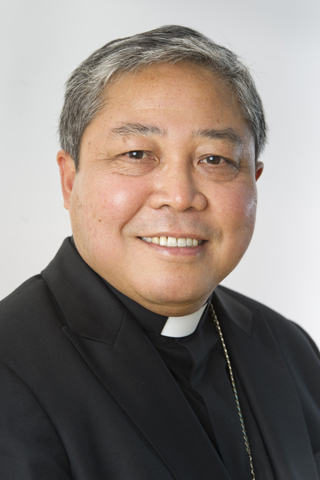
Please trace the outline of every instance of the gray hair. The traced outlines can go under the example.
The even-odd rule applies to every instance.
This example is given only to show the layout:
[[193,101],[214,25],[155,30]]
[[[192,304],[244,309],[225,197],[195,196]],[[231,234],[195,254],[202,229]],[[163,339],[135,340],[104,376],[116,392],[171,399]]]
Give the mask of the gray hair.
[[104,105],[105,86],[116,76],[134,72],[143,67],[159,63],[175,63],[181,61],[188,61],[205,68],[220,76],[231,88],[236,94],[243,115],[251,129],[255,139],[255,155],[257,159],[263,149],[266,142],[267,128],[262,103],[249,70],[240,60],[236,54],[196,31],[186,27],[170,25],[129,37],[112,41],[90,55],[72,74],[66,85],[65,101],[60,118],[60,124],[59,128],[61,147],[70,154],[78,169],[81,139],[85,129]]

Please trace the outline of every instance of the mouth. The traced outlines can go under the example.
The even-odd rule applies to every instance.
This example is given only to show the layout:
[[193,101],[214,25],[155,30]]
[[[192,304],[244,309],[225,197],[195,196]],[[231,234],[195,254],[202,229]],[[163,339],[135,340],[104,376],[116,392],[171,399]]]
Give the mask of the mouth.
[[145,242],[167,247],[177,247],[181,248],[186,247],[195,247],[204,243],[204,240],[200,240],[193,238],[189,238],[164,236],[156,237],[138,237]]

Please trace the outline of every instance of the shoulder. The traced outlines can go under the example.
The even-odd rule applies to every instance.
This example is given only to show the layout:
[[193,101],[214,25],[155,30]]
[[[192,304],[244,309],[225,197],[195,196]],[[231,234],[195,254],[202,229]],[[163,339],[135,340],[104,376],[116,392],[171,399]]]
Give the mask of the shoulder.
[[256,314],[258,325],[259,323],[259,318],[266,322],[272,335],[278,344],[281,351],[285,354],[292,352],[296,355],[298,351],[311,351],[316,357],[320,358],[319,350],[315,343],[305,330],[298,324],[300,322],[302,323],[304,319],[294,319],[298,322],[292,321],[265,305],[253,299],[223,286],[219,286],[217,291],[221,292],[250,311],[252,314]]
[[10,294],[2,300],[0,302],[0,315],[5,313],[5,312],[25,304],[26,301],[34,300],[34,295],[38,293],[41,294],[41,291],[43,291],[44,283],[42,278],[40,274],[32,277],[27,280],[23,283]]
[[259,310],[263,312],[270,319],[277,319],[286,323],[289,321],[280,314],[274,310],[263,304],[255,300],[240,293],[223,286],[219,285],[217,288],[218,291],[221,292],[240,303],[240,304],[244,306],[253,313],[255,310]]
[[37,324],[37,319],[43,319],[47,316],[49,312],[55,310],[53,297],[41,275],[39,274],[27,280],[9,295],[0,302],[0,331],[4,332],[7,328],[23,329],[25,324],[29,324],[29,326]]
[[18,370],[18,364],[22,369],[27,365],[35,366],[38,359],[43,357],[45,350],[49,355],[48,346],[53,348],[57,337],[61,335],[63,324],[63,318],[49,289],[40,275],[36,275],[25,282],[7,297],[0,302],[0,361],[14,370]]

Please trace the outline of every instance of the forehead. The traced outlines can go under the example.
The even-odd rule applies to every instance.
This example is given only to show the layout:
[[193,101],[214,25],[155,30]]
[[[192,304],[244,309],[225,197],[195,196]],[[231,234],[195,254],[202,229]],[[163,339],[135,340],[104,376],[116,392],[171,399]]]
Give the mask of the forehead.
[[185,110],[206,104],[211,108],[214,103],[216,114],[221,114],[227,108],[233,110],[233,115],[242,116],[237,99],[229,85],[221,78],[207,69],[189,62],[179,62],[175,64],[161,63],[142,68],[136,72],[123,75],[116,78],[108,85],[105,91],[106,108],[124,104],[137,109],[147,109],[150,105],[153,109],[158,101],[158,108],[165,108],[173,110],[179,105],[179,111],[184,106]]
[[[183,141],[192,136],[194,132],[215,129],[232,129],[243,140],[251,139],[252,134],[243,116],[236,97],[227,83],[209,70],[188,62],[180,62],[176,64],[155,64],[114,79],[106,88],[104,106],[84,132],[83,141],[90,133],[100,138],[112,139],[112,134],[116,129],[129,124],[150,125],[160,132],[174,139]],[[149,127],[148,134],[152,133]],[[139,133],[136,128],[135,134]]]

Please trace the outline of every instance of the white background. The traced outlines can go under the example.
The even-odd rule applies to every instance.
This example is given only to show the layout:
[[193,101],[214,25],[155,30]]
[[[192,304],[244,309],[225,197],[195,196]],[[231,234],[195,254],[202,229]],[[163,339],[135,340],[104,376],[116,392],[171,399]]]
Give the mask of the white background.
[[239,266],[223,283],[228,286],[265,303],[302,325],[320,345],[319,273],[320,269],[319,239],[320,171],[319,139],[320,133],[320,0],[159,0],[119,0],[114,2],[99,0],[0,0],[1,107],[0,112],[1,157],[0,192],[0,267],[1,271],[0,298],[4,297],[23,281],[44,268],[54,255],[64,237],[70,234],[68,215],[63,209],[55,156],[59,146],[56,132],[63,96],[63,86],[69,74],[84,58],[110,40],[155,28],[164,24],[175,23],[194,28],[237,52],[253,70],[257,85],[264,101],[270,128],[269,144],[263,156],[265,171],[259,182],[259,205],[256,232],[250,248]]

